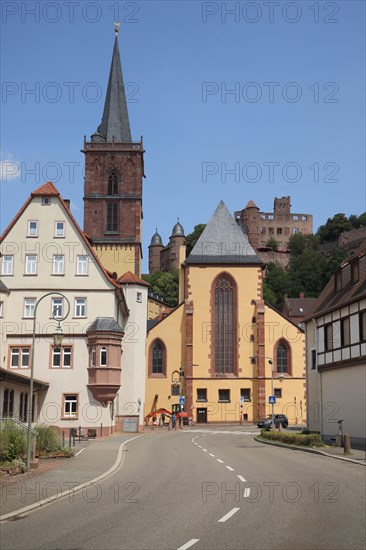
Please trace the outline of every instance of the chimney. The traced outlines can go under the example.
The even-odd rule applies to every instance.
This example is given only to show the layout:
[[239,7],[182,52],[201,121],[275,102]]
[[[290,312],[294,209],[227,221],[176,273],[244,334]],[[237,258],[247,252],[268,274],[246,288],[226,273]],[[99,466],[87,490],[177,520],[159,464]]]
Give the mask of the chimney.
[[299,296],[301,298],[299,299],[304,299],[304,292],[300,292]]
[[70,211],[70,199],[64,199],[64,202],[68,210]]

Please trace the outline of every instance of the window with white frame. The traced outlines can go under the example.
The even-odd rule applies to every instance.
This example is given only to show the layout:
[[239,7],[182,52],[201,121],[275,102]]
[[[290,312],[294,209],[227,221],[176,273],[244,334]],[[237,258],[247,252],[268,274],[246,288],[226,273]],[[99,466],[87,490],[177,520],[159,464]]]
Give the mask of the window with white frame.
[[63,221],[56,221],[55,224],[55,235],[54,235],[56,238],[60,238],[65,237],[65,222]]
[[25,274],[28,275],[36,275],[37,273],[37,255],[33,254],[26,254],[25,259]]
[[86,255],[78,255],[77,258],[77,267],[76,274],[79,275],[87,275],[88,273],[88,256]]
[[64,273],[64,255],[57,255],[53,256],[53,275],[63,275]]
[[27,318],[33,318],[34,316],[35,307],[36,303],[36,299],[34,298],[25,298],[24,301],[24,317]]
[[76,394],[64,394],[63,398],[63,414],[64,418],[77,418],[78,414],[78,395]]
[[108,357],[107,348],[103,346],[100,350],[100,366],[107,366]]
[[10,347],[10,368],[14,369],[17,368],[22,368],[26,369],[30,367],[30,347],[22,346]]
[[75,298],[75,317],[86,317],[86,298]]
[[4,255],[2,258],[2,275],[13,275],[13,261],[14,259],[12,255]]
[[52,347],[52,368],[72,368],[72,348],[69,346],[62,346],[58,347]]
[[57,319],[58,318],[62,318],[63,316],[63,298],[52,298],[52,305],[51,316]]
[[30,237],[37,237],[38,235],[38,221],[33,220],[29,220],[28,223],[28,227],[27,236]]

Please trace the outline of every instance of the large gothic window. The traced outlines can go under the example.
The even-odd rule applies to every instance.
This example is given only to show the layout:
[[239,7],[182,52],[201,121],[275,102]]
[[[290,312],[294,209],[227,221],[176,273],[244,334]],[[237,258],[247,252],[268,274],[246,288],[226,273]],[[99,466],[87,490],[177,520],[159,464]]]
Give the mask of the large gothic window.
[[108,195],[118,195],[118,180],[117,176],[115,172],[112,172],[109,177],[108,182]]
[[107,219],[106,230],[109,231],[118,231],[118,204],[116,203],[108,203],[107,206]]
[[290,374],[290,362],[291,358],[289,344],[282,338],[278,343],[276,349],[276,367],[277,373]]
[[150,348],[149,368],[150,374],[155,375],[166,375],[166,350],[164,344],[161,340],[157,340],[153,342]]
[[215,374],[234,374],[236,361],[236,325],[235,321],[236,301],[236,286],[232,278],[227,274],[223,273],[215,280],[213,289],[214,297],[214,368]]

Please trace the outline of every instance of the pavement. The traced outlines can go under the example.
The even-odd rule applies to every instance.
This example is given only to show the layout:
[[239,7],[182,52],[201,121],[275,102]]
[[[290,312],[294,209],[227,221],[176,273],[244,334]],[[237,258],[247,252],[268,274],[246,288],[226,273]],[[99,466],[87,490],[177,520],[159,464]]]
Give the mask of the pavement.
[[[58,459],[42,460],[39,468],[17,476],[3,476],[0,482],[0,521],[21,519],[22,515],[61,498],[72,498],[72,494],[84,490],[92,485],[97,489],[98,482],[112,474],[123,465],[127,443],[137,437],[142,437],[143,434],[118,434],[108,438],[104,438],[76,443],[74,457],[69,459]],[[342,448],[334,447],[326,447],[319,449],[310,449],[290,446],[294,449],[323,455],[355,463],[366,465],[365,451],[352,449],[351,454],[344,455]],[[155,431],[147,429],[143,435],[158,433],[161,429]],[[211,426],[204,427],[200,425],[200,430],[211,430]],[[186,427],[184,431],[196,431],[197,429]],[[228,427],[221,425],[221,429],[227,431]],[[236,430],[246,428],[235,426]],[[269,442],[255,438],[263,443]]]

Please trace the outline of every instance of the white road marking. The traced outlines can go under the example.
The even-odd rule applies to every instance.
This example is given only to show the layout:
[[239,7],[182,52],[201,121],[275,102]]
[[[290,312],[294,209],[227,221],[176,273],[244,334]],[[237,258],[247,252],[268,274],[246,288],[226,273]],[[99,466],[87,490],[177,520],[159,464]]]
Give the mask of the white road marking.
[[236,476],[243,482],[246,482],[246,480],[243,476],[239,475]]
[[202,446],[200,445],[197,446],[202,449]]
[[244,495],[243,493],[244,498],[248,498],[250,495],[250,488],[248,487],[244,489]]
[[224,463],[224,461],[220,459],[218,459],[216,460],[220,463]]
[[215,457],[215,455],[211,453],[208,454],[212,457]]
[[194,442],[195,445],[198,445],[197,442]]
[[207,452],[207,450],[203,448],[202,450],[205,452]]
[[219,520],[217,521],[220,522],[225,522],[230,518],[238,511],[241,509],[239,508],[234,508]]
[[75,456],[79,455],[81,452],[85,450],[85,448],[82,448],[80,451],[75,454]]
[[234,470],[232,467],[228,466],[226,466],[227,469],[231,471],[235,471]]
[[177,549],[179,550],[186,550],[191,547],[199,541],[201,539],[192,539],[182,546]]

